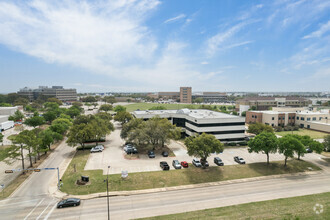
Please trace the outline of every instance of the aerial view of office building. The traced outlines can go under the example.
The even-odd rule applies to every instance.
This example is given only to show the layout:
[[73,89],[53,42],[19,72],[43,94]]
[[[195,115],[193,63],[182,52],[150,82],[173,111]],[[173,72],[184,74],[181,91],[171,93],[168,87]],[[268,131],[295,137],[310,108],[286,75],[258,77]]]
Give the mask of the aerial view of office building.
[[66,89],[62,87],[64,86],[54,86],[50,87],[44,86],[40,86],[36,89],[32,89],[32,88],[25,87],[20,90],[16,93],[27,98],[31,101],[38,99],[38,97],[43,96],[50,97],[54,97],[64,102],[69,102],[76,101],[77,99],[77,94],[76,89]]

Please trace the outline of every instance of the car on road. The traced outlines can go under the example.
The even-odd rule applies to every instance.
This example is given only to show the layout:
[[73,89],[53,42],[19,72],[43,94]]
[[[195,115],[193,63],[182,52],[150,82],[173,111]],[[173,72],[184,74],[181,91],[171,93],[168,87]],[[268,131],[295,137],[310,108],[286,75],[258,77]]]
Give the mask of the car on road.
[[205,167],[209,167],[209,164],[207,160],[203,160],[201,159],[200,161],[202,166]]
[[175,169],[181,169],[181,165],[179,161],[178,160],[174,160],[173,159],[172,164]]
[[201,167],[202,165],[200,161],[196,158],[195,157],[192,161],[192,164],[197,167]]
[[104,150],[104,146],[102,145],[98,145],[94,147],[89,151],[92,153],[98,152],[102,152]]
[[168,152],[167,151],[163,151],[162,154],[163,157],[168,157]]
[[80,204],[80,199],[76,198],[70,198],[63,200],[59,202],[58,201],[57,208],[59,208],[74,206],[79,206]]
[[160,168],[161,166],[162,170],[169,170],[170,168],[167,162],[165,161],[161,161],[160,164]]
[[154,151],[148,151],[148,157],[151,158],[155,158],[155,154]]
[[188,163],[186,161],[182,161],[181,164],[182,167],[187,168],[188,168]]
[[235,156],[234,159],[237,163],[241,164],[245,164],[245,163],[244,159],[238,156]]
[[314,151],[310,148],[306,148],[306,153],[312,153]]
[[222,158],[216,157],[214,159],[214,163],[218,165],[219,166],[224,166],[224,164],[222,160],[220,159]]

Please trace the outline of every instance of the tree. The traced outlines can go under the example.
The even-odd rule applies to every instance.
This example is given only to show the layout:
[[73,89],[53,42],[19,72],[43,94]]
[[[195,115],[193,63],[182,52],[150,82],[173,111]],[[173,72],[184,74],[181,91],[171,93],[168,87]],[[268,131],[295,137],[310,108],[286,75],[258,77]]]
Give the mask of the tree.
[[102,111],[106,111],[104,112],[111,111],[113,109],[112,105],[108,104],[104,104],[100,106],[99,110]]
[[190,156],[194,156],[200,158],[202,159],[200,160],[206,161],[208,157],[209,157],[211,153],[218,153],[223,152],[224,148],[223,149],[223,144],[218,140],[216,139],[214,135],[202,133],[201,135],[187,137],[184,142],[187,147],[189,157]]
[[248,128],[248,132],[251,133],[258,135],[259,134],[264,131],[265,131],[269,132],[274,133],[274,131],[272,127],[271,126],[260,123],[256,123],[254,124],[250,124]]
[[252,111],[257,110],[257,107],[256,106],[252,106],[249,110],[254,110]]
[[49,98],[48,97],[47,102],[54,102],[58,104],[58,105],[62,105],[63,104],[62,101],[54,97],[53,98]]
[[9,159],[20,160],[21,160],[22,164],[23,173],[25,173],[24,168],[25,170],[24,157],[24,143],[25,139],[24,134],[18,133],[20,134],[8,136],[10,137],[7,138],[12,141],[13,144],[8,152],[8,158],[5,162],[8,164],[12,163],[11,162]]
[[241,115],[242,117],[246,117],[246,111],[243,111]]
[[96,102],[97,101],[95,97],[91,96],[87,96],[87,97],[80,99],[84,102]]
[[46,121],[51,122],[57,118],[57,116],[56,112],[52,111],[48,111],[44,113],[43,116]]
[[104,102],[113,104],[116,103],[115,97],[111,96],[105,96],[103,99]]
[[303,145],[300,141],[293,137],[289,135],[285,135],[285,136],[279,139],[278,150],[279,148],[279,153],[282,153],[285,157],[285,167],[287,164],[287,160],[288,158],[292,158],[294,157],[294,153],[296,149],[304,147],[303,146]]
[[324,138],[324,143],[323,141],[324,149],[325,151],[330,152],[330,135],[326,135]]
[[48,148],[48,150],[51,150],[51,145],[54,141],[53,133],[50,129],[46,129],[42,131],[39,134],[40,141],[40,145],[44,148]]
[[258,152],[263,152],[267,157],[267,164],[269,164],[269,154],[272,153],[276,153],[278,146],[277,142],[277,138],[274,133],[272,133],[264,131],[265,132],[262,132],[256,136],[248,142],[248,149],[249,153],[253,152],[260,153]]
[[193,99],[193,101],[191,102],[196,103],[202,103],[204,101],[202,97],[200,97]]
[[320,142],[313,140],[309,145],[310,149],[315,152],[319,154],[322,153],[322,152],[324,148],[324,147]]
[[14,106],[24,106],[25,107],[29,102],[29,100],[25,98],[21,97],[20,97],[16,99],[14,103]]
[[34,128],[43,124],[45,124],[45,119],[43,117],[39,116],[34,116],[34,117],[26,119],[24,123],[25,124],[29,126],[35,127]]
[[97,117],[94,117],[89,123],[93,128],[93,139],[95,139],[97,141],[104,137],[108,134],[109,134],[114,130],[114,126],[113,125],[109,120],[105,120],[101,118]]
[[84,143],[88,140],[92,139],[95,135],[93,126],[87,124],[81,123],[83,124],[74,124],[69,131],[68,136],[68,138],[67,142],[69,146],[75,146],[79,144],[82,148],[84,151]]
[[24,115],[21,111],[17,110],[13,115],[8,118],[8,120],[17,121],[21,121],[24,117]]
[[73,101],[72,106],[82,107],[84,105],[80,102],[76,102],[78,101],[74,102]]
[[121,105],[117,105],[114,109],[114,111],[118,113],[121,112],[125,112],[126,110],[126,108],[125,107]]
[[64,113],[70,116],[72,118],[74,118],[80,115],[83,111],[83,109],[82,108],[75,105],[73,106],[72,106],[68,109],[66,109],[68,110]]
[[297,145],[295,151],[296,152],[298,156],[298,160],[300,160],[300,158],[302,155],[303,157],[306,152],[306,147],[308,147],[313,140],[314,139],[312,139],[308,136],[307,135],[303,136],[295,134],[287,134],[290,136],[297,139],[303,146],[302,148],[301,145]]
[[120,122],[121,122],[122,125],[128,122],[133,118],[131,114],[125,111],[121,111],[119,112],[114,116],[114,120]]
[[128,138],[129,134],[130,133],[135,129],[137,129],[141,124],[142,126],[143,120],[141,119],[133,118],[133,119],[129,121],[130,122],[124,124],[123,126],[120,134],[121,138],[125,139]]
[[104,120],[106,120],[111,121],[112,119],[112,118],[111,114],[104,112],[100,112],[96,114],[95,115],[95,116],[103,119]]

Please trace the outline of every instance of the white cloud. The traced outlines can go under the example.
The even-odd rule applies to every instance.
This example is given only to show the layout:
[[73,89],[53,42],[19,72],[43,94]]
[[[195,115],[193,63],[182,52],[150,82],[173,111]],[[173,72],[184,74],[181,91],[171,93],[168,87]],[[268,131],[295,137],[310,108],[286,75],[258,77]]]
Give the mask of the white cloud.
[[[177,16],[166,20],[166,21],[163,22],[166,23],[173,22],[184,18],[187,16],[185,14],[181,14]],[[189,19],[187,19],[188,24],[191,20]]]
[[228,49],[236,47],[242,46],[253,43],[255,41],[245,41],[243,42],[237,43],[226,46],[225,48]]
[[210,63],[206,61],[204,61],[200,63],[203,65],[206,65]]
[[313,38],[317,38],[321,37],[325,33],[329,31],[330,31],[330,19],[328,22],[322,25],[321,26],[317,31],[313,32],[310,34],[303,37],[303,39]]

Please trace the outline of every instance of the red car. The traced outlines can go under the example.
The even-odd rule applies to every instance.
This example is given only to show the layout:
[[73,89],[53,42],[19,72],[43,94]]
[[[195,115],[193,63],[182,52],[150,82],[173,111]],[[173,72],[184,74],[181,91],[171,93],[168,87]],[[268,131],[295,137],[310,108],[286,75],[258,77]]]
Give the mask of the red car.
[[188,163],[186,161],[182,161],[181,164],[182,167],[187,168],[188,168]]

